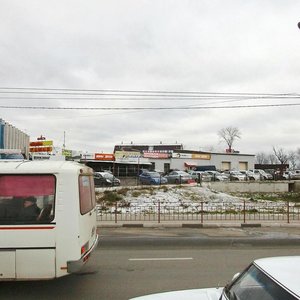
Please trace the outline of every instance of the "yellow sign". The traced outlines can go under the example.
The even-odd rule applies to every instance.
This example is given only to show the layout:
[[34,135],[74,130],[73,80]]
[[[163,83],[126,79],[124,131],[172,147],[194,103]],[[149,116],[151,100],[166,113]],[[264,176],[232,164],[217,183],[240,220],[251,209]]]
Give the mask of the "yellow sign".
[[62,155],[66,157],[72,157],[72,150],[62,149]]
[[196,159],[209,160],[211,159],[211,154],[192,154],[192,159]]

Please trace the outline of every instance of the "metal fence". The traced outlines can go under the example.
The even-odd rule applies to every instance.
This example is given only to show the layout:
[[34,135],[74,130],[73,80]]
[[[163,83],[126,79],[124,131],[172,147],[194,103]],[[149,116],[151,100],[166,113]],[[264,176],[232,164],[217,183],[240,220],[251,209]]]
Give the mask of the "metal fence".
[[97,219],[99,222],[104,221],[118,222],[131,221],[140,221],[144,222],[149,221],[153,222],[178,221],[196,221],[202,224],[211,221],[238,221],[244,223],[251,221],[273,221],[289,223],[300,221],[300,208],[293,203],[287,202],[283,204],[275,203],[250,203],[245,201],[239,204],[220,203],[216,204],[203,202],[177,206],[165,205],[159,202],[154,205],[142,205],[135,206],[128,204],[123,206],[121,202],[117,202],[112,206],[108,206],[104,203],[97,205]]

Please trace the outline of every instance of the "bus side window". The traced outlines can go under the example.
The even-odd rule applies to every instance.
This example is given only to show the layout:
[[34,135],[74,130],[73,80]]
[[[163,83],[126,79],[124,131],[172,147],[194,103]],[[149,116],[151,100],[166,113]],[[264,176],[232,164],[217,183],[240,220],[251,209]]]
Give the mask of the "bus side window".
[[37,221],[42,222],[47,222],[51,221],[50,215],[51,215],[52,206],[53,205],[49,204],[45,206],[41,211],[38,217],[37,216]]
[[6,208],[4,204],[2,203],[0,203],[0,220],[6,217]]

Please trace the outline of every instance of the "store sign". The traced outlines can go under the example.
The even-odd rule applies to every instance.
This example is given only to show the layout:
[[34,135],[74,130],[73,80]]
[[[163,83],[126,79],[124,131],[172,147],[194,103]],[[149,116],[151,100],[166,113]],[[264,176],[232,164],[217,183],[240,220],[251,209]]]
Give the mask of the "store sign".
[[144,151],[143,153],[143,157],[145,158],[162,159],[167,159],[171,157],[172,156],[171,153],[167,153],[151,151]]
[[66,157],[72,157],[72,150],[62,149],[62,155]]
[[53,145],[53,141],[48,140],[46,141],[45,139],[44,141],[40,141],[30,142],[30,146],[32,147],[45,146],[51,146]]
[[53,141],[47,140],[42,140],[38,141],[30,142],[30,145],[29,152],[37,153],[38,152],[52,152],[53,148]]
[[92,153],[84,153],[86,154],[81,154],[81,159],[86,160],[94,160],[95,155]]
[[95,154],[95,160],[106,161],[114,161],[115,159],[114,155],[112,154],[96,153]]
[[172,158],[178,158],[189,159],[193,159],[210,160],[211,158],[211,154],[189,153],[173,153],[172,156]]
[[192,154],[192,159],[197,159],[206,160],[210,160],[211,158],[211,154]]
[[115,161],[118,162],[122,162],[126,163],[130,162],[137,163],[140,161],[141,157],[141,153],[138,151],[116,151],[114,155],[115,155]]

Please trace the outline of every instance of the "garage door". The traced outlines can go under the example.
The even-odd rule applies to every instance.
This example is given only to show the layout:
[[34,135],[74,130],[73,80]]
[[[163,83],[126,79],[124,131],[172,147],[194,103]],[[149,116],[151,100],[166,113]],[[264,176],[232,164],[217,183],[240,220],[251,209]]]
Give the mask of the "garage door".
[[222,170],[230,170],[231,168],[231,162],[222,162]]
[[239,170],[248,170],[248,162],[239,162]]

